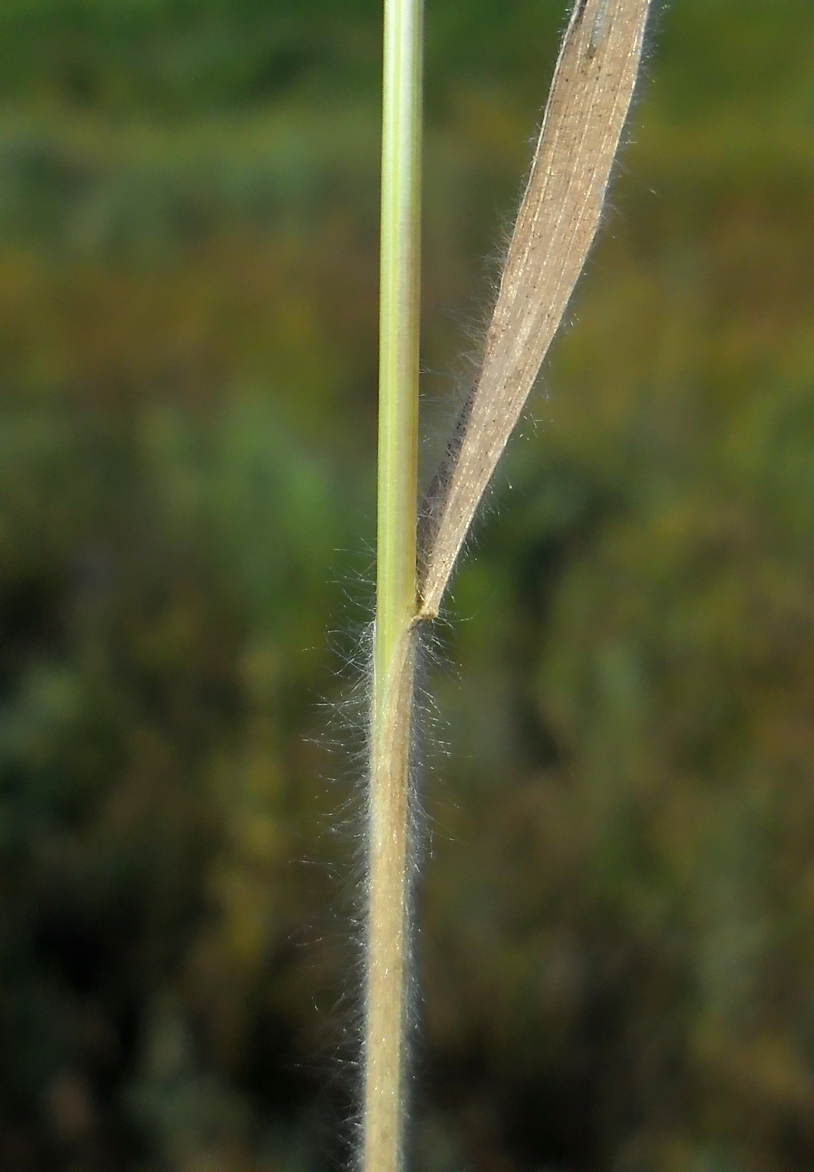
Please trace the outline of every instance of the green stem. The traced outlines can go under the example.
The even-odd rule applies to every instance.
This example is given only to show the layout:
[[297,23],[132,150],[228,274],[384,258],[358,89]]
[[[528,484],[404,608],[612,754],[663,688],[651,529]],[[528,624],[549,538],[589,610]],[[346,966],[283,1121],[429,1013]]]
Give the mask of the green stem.
[[422,42],[422,0],[385,0],[384,98],[382,160],[377,595],[369,805],[364,1112],[363,1165],[365,1172],[402,1172],[403,1157],[410,896],[409,785],[413,695],[413,628],[417,607],[416,560],[420,263],[420,175]]

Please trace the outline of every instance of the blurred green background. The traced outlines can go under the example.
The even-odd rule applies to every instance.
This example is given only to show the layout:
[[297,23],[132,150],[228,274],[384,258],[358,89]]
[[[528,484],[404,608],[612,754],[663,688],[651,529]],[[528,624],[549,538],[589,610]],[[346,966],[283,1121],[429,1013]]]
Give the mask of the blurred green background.
[[[353,654],[371,605],[375,422],[379,3],[365,0],[6,0],[0,5],[0,971],[0,1168],[12,1172],[319,1172],[347,1160],[353,1090],[358,753]],[[814,16],[810,0],[679,0],[657,15],[653,54],[602,235],[525,426],[511,448],[441,630],[441,665],[428,673],[438,715],[426,780],[428,850],[419,949],[424,988],[416,1102],[416,1167],[433,1172],[800,1172],[814,1167]],[[429,468],[475,353],[563,22],[564,0],[428,0],[424,351]]]

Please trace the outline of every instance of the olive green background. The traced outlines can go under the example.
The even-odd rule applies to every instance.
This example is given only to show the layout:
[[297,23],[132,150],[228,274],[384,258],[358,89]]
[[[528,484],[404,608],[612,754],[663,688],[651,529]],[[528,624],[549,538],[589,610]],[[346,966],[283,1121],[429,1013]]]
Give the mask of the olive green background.
[[[373,563],[380,11],[370,0],[3,0],[0,17],[0,1166],[7,1172],[315,1172],[347,1161],[354,1114],[359,826],[365,648]],[[502,467],[428,664],[425,866],[417,947],[423,986],[415,1097],[415,1168],[435,1172],[799,1172],[814,1167],[814,17],[810,0],[680,0],[657,11],[647,74],[598,245],[523,426]],[[471,372],[564,18],[564,0],[428,0],[424,354],[428,470]]]

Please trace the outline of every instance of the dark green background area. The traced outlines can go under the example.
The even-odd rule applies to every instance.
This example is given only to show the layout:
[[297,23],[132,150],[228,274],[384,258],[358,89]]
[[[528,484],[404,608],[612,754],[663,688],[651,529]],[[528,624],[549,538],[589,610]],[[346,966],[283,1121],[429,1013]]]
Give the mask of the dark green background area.
[[[0,1164],[6,1172],[325,1172],[346,1160],[353,1129],[362,696],[372,589],[376,363],[379,5],[370,0],[3,0],[0,22]],[[428,662],[427,827],[418,950],[423,986],[415,1103],[415,1167],[432,1172],[806,1172],[814,1165],[814,184],[814,10],[808,0],[679,0],[657,11],[646,76],[602,234],[524,424],[500,471]],[[428,0],[424,359],[427,470],[470,374],[566,13],[555,0]]]

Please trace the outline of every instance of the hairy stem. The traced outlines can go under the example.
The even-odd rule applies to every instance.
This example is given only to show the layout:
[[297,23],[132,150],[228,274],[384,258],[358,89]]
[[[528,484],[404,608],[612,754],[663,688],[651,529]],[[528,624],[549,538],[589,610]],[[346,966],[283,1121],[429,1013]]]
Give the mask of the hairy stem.
[[363,1167],[366,1172],[401,1172],[403,1161],[406,1064],[406,1032],[410,920],[410,756],[414,683],[414,621],[417,608],[416,554],[418,423],[422,0],[385,0],[384,106],[383,119],[380,320],[380,375],[376,621],[368,825],[368,902],[366,952],[365,1055],[363,1122]]

